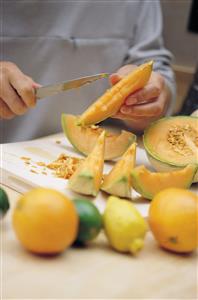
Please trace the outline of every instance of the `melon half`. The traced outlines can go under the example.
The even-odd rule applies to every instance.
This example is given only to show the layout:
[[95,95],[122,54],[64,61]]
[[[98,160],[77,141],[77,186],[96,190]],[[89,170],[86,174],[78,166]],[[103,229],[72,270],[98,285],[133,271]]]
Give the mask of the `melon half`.
[[[198,118],[191,116],[176,116],[174,117],[166,117],[159,120],[151,124],[145,131],[143,139],[144,144],[147,154],[148,158],[155,169],[160,172],[164,172],[176,170],[183,168],[189,164],[193,164],[198,166]],[[198,182],[198,172],[194,176],[193,182]]]
[[[104,129],[100,127],[96,126],[91,126],[87,127],[79,126],[77,124],[77,117],[73,115],[67,114],[63,114],[61,119],[62,123],[62,127],[67,138],[76,150],[87,156],[93,149],[96,142],[101,133]],[[122,156],[126,150],[132,143],[136,141],[136,135],[130,132],[124,130],[119,133],[112,133],[105,130],[106,134],[105,141],[105,147],[104,160],[110,160]]]

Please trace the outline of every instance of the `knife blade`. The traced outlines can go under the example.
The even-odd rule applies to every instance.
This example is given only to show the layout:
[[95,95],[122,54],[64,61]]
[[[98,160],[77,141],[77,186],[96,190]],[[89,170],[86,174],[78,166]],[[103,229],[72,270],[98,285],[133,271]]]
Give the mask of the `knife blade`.
[[94,75],[83,77],[65,82],[55,84],[51,85],[43,86],[35,89],[35,94],[37,99],[41,99],[50,96],[72,89],[78,88],[84,85],[95,81],[99,79],[108,77],[110,75],[107,73],[99,73],[101,74],[96,74]]

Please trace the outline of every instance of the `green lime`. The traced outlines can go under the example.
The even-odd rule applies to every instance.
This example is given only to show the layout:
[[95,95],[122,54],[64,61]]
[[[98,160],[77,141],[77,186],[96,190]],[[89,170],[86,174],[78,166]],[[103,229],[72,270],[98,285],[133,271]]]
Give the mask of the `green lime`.
[[75,199],[74,202],[76,208],[79,216],[79,221],[80,219],[78,234],[76,239],[76,243],[83,243],[83,244],[92,240],[97,237],[97,236],[102,228],[102,217],[99,211],[95,205],[89,200],[83,199]]
[[0,219],[6,214],[10,206],[9,203],[8,197],[6,192],[1,188],[0,189]]

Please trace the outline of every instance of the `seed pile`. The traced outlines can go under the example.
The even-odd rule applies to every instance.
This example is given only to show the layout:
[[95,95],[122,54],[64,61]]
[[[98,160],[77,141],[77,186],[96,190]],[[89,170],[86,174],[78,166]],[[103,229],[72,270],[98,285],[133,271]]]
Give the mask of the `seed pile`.
[[53,170],[52,174],[56,177],[65,179],[69,179],[73,174],[76,170],[79,165],[84,159],[82,159],[75,157],[69,156],[65,154],[60,154],[58,158],[54,161],[48,164],[45,163],[40,161],[38,162],[34,162],[28,157],[21,157],[21,158],[28,167],[30,167],[30,172],[35,174],[39,174],[48,175],[47,170]]
[[73,174],[76,170],[79,165],[79,164],[84,160],[79,158],[66,155],[67,154],[61,154],[55,161],[47,165],[47,168],[54,170],[55,170],[54,174],[55,176],[60,178],[69,179]]

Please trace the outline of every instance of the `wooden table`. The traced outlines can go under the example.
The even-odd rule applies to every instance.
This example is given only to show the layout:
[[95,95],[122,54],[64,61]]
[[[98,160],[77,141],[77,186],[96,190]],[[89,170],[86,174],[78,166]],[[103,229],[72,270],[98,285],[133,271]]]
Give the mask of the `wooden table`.
[[34,255],[24,250],[15,237],[12,227],[11,218],[13,208],[20,194],[7,187],[3,187],[7,192],[10,200],[11,208],[6,216],[1,223],[1,299],[67,299],[97,299],[95,298],[105,299],[197,299],[197,258],[196,253],[189,255],[178,255],[163,250],[159,248],[151,233],[147,234],[144,248],[136,257],[115,252],[109,246],[103,232],[95,241],[85,248],[70,248],[60,255],[55,257],[43,257]]
[[60,298],[64,299],[73,298],[88,298],[92,299],[99,298],[137,299],[141,298],[152,299],[196,299],[197,292],[196,288],[197,280],[197,265],[196,254],[186,255],[178,255],[167,252],[159,248],[150,233],[147,234],[144,249],[135,257],[118,253],[109,248],[103,232],[96,241],[86,248],[72,248],[66,251],[61,255],[51,258],[35,256],[24,250],[15,238],[11,223],[11,216],[13,207],[19,195],[18,193],[8,188],[4,187],[8,194],[11,205],[11,209],[6,217],[1,224],[1,241],[2,283],[1,287],[2,295],[2,299],[7,299],[12,298],[17,299]]

